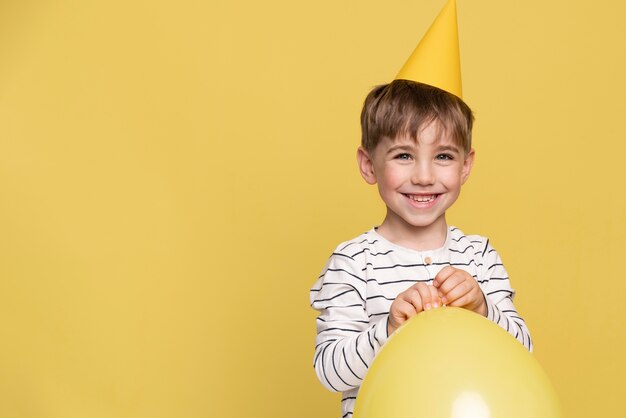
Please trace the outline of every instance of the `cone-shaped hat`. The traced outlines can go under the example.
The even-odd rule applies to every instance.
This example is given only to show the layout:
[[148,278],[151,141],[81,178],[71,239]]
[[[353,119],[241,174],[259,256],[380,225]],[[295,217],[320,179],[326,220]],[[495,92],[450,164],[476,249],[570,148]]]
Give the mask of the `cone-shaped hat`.
[[396,79],[403,79],[415,81],[437,87],[462,98],[462,89],[456,7],[456,0],[449,0],[413,52],[396,77]]

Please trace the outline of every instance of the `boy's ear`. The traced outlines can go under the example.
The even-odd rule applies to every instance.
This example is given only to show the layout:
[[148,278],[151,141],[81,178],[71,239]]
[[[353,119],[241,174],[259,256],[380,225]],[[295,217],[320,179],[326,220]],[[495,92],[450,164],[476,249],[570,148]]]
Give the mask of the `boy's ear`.
[[474,149],[471,149],[469,153],[465,157],[462,170],[462,184],[464,184],[467,180],[468,179],[472,169],[475,155],[475,153]]
[[372,160],[369,153],[362,147],[359,147],[357,151],[357,160],[359,168],[361,175],[368,184],[372,185],[377,183]]

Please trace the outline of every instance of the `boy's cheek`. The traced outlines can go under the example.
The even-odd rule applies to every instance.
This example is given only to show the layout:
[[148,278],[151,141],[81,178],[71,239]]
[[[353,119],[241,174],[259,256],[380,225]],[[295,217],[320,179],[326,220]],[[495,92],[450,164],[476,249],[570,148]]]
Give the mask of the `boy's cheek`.
[[410,178],[410,173],[398,168],[393,168],[387,167],[382,170],[382,178],[379,179],[379,182],[383,183],[386,187],[392,187],[396,186],[404,181],[405,179]]

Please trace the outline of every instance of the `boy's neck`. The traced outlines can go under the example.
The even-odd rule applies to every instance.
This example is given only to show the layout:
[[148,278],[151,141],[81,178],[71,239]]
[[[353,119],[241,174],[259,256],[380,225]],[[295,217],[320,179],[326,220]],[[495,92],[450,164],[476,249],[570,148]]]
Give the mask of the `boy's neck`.
[[441,217],[437,222],[426,226],[410,226],[398,224],[393,217],[387,216],[383,222],[377,229],[378,233],[387,240],[397,245],[419,251],[424,251],[437,249],[442,247],[445,243],[448,231],[448,226],[445,220],[445,217]]

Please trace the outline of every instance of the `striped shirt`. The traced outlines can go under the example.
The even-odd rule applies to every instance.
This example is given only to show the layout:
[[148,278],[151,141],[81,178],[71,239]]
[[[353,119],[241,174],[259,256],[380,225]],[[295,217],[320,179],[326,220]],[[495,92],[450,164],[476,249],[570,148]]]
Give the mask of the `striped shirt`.
[[513,304],[514,291],[510,285],[507,273],[498,254],[491,246],[487,238],[475,235],[465,235],[457,228],[449,227],[444,247],[428,251],[416,251],[393,244],[378,234],[375,228],[350,241],[340,244],[331,255],[321,275],[310,291],[311,306],[319,311],[314,359],[314,368],[322,384],[330,390],[343,392],[342,403],[343,418],[351,417],[357,393],[367,371],[375,356],[388,339],[387,324],[390,307],[396,296],[417,282],[431,284],[437,273],[447,265],[466,271],[475,278],[486,297],[488,318],[506,330],[532,352],[532,343],[525,322],[518,314]]

